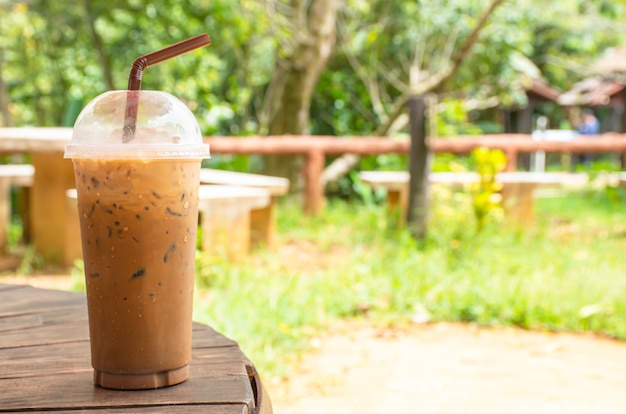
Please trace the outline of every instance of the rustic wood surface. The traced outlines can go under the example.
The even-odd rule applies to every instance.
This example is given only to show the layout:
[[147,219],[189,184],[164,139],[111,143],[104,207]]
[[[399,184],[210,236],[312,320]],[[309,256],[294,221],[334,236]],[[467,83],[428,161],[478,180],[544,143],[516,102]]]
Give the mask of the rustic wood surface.
[[123,391],[109,390],[93,385],[93,373],[90,362],[89,335],[85,294],[52,290],[38,289],[24,285],[0,284],[0,412],[49,411],[62,412],[94,412],[181,413],[244,414],[248,413],[271,414],[271,404],[254,367],[241,351],[235,342],[219,334],[206,325],[195,323],[193,333],[193,356],[188,380],[179,385],[155,390],[137,391]]

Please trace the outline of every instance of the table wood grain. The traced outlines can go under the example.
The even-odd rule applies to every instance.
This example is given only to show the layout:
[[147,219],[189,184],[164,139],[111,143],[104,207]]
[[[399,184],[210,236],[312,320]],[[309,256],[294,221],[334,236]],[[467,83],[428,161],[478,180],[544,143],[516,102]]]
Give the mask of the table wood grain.
[[85,294],[35,288],[25,285],[0,284],[0,412],[38,411],[112,413],[130,412],[145,413],[160,413],[261,414],[272,414],[271,403],[261,383],[256,369],[235,342],[218,333],[208,326],[194,322],[192,360],[189,379],[181,384],[156,390],[134,391],[109,390],[93,385],[93,372],[90,361],[89,335]]

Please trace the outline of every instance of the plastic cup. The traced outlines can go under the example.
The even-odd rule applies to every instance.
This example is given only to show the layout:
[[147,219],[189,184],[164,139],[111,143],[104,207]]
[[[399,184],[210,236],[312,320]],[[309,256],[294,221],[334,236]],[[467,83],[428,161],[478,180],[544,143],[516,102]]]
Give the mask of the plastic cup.
[[[65,157],[73,160],[75,175],[87,294],[92,363],[95,384],[112,389],[147,389],[173,385],[187,380],[191,358],[192,312],[197,225],[199,176],[201,160],[209,156],[209,146],[204,144],[197,121],[185,105],[169,93],[153,91],[111,91],[98,96],[83,109],[74,126],[72,142],[66,146]],[[135,135],[131,142],[123,143],[125,104],[130,93],[138,102]]]

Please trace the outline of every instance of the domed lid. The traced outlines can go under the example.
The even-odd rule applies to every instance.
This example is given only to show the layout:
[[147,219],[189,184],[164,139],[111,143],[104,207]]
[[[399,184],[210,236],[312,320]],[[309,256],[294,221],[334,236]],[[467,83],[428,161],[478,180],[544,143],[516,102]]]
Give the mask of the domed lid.
[[[160,91],[132,91],[124,90],[106,92],[93,99],[80,113],[74,125],[71,143],[65,146],[65,158],[100,158],[107,159],[130,158],[209,158],[209,144],[204,144],[198,123],[191,111],[178,99],[170,94]],[[136,117],[128,128],[127,106],[136,104]]]

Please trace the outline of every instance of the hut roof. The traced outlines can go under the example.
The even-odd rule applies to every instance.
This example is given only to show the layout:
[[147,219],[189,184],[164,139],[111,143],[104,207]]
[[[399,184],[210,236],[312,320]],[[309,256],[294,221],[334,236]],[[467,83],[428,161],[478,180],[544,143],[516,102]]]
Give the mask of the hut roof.
[[564,106],[610,106],[613,102],[615,97],[623,91],[625,85],[620,82],[604,79],[600,77],[589,77],[573,85],[571,89],[561,94],[558,99],[558,103]]
[[549,84],[544,80],[540,78],[536,79],[532,79],[532,82],[530,86],[526,88],[526,93],[533,93],[546,100],[557,102],[559,97],[562,93],[557,89]]

